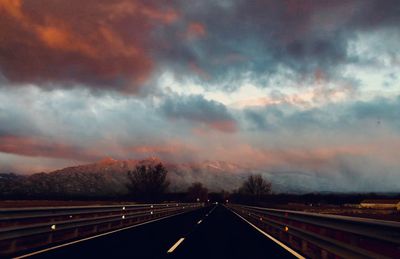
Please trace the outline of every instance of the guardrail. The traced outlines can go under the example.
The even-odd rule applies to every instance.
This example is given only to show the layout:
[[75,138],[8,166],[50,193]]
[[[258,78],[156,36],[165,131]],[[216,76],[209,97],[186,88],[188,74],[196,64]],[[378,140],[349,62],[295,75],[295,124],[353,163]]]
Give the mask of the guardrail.
[[148,204],[97,206],[48,207],[0,209],[0,256],[7,256],[42,247],[52,244],[59,244],[64,242],[94,235],[139,224],[145,222],[190,211],[205,206],[201,203],[166,203],[164,204]]
[[308,258],[400,258],[400,222],[395,222],[362,218],[295,211],[273,209],[240,205],[236,204],[226,206],[259,228],[280,241],[286,244]]

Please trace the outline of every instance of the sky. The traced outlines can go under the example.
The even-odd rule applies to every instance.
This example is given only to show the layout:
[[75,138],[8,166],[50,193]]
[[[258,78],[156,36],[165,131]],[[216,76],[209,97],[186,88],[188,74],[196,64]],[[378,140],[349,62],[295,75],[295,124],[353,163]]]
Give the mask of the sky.
[[363,179],[367,181],[383,181],[382,190],[394,190],[400,186],[393,183],[400,180],[400,29],[400,2],[396,0],[278,0],[206,0],[202,1],[186,0],[159,1],[151,0],[34,0],[0,0],[0,172],[29,173],[52,170],[66,166],[94,162],[106,157],[118,159],[138,159],[155,156],[167,161],[180,163],[210,160],[221,160],[276,172],[306,172]]

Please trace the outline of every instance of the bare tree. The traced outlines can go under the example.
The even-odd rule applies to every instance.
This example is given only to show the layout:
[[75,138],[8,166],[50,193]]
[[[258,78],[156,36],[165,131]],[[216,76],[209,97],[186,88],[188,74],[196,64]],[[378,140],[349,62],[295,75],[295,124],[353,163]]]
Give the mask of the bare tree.
[[169,183],[166,178],[168,172],[166,168],[160,163],[156,165],[139,165],[132,171],[128,171],[128,177],[130,181],[128,187],[133,195],[134,199],[138,200],[151,201],[156,201],[160,199],[162,195],[168,189]]
[[203,187],[202,183],[197,182],[195,183],[194,183],[189,187],[187,191],[188,195],[188,199],[191,201],[201,201],[203,202],[207,201],[208,197],[208,189],[204,187]]
[[244,182],[239,190],[239,192],[245,195],[252,196],[256,198],[257,199],[261,198],[261,197],[271,193],[271,183],[267,180],[265,180],[262,176],[258,174],[259,175],[250,175],[245,182]]

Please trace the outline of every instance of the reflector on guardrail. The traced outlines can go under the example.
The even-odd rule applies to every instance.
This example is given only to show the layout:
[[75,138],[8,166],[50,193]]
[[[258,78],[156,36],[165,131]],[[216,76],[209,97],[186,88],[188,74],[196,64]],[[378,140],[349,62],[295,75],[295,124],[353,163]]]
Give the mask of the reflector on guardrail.
[[230,204],[226,206],[256,226],[285,244],[303,254],[308,258],[334,258],[338,257],[349,258],[400,258],[400,222],[394,222],[370,219],[322,214],[257,207],[234,204]]
[[166,204],[139,204],[131,205],[91,206],[54,207],[38,208],[20,208],[0,209],[0,257],[6,255],[8,256],[24,250],[36,248],[54,243],[59,244],[66,241],[73,240],[135,225],[145,222],[190,211],[205,206],[201,203],[185,203],[170,207]]

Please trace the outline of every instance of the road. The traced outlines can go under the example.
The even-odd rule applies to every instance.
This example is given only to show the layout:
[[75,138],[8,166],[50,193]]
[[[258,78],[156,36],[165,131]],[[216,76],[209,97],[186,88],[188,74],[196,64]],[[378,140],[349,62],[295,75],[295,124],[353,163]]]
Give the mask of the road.
[[291,254],[274,242],[269,239],[222,205],[217,205],[146,224],[111,234],[76,243],[34,255],[29,258],[294,258]]

